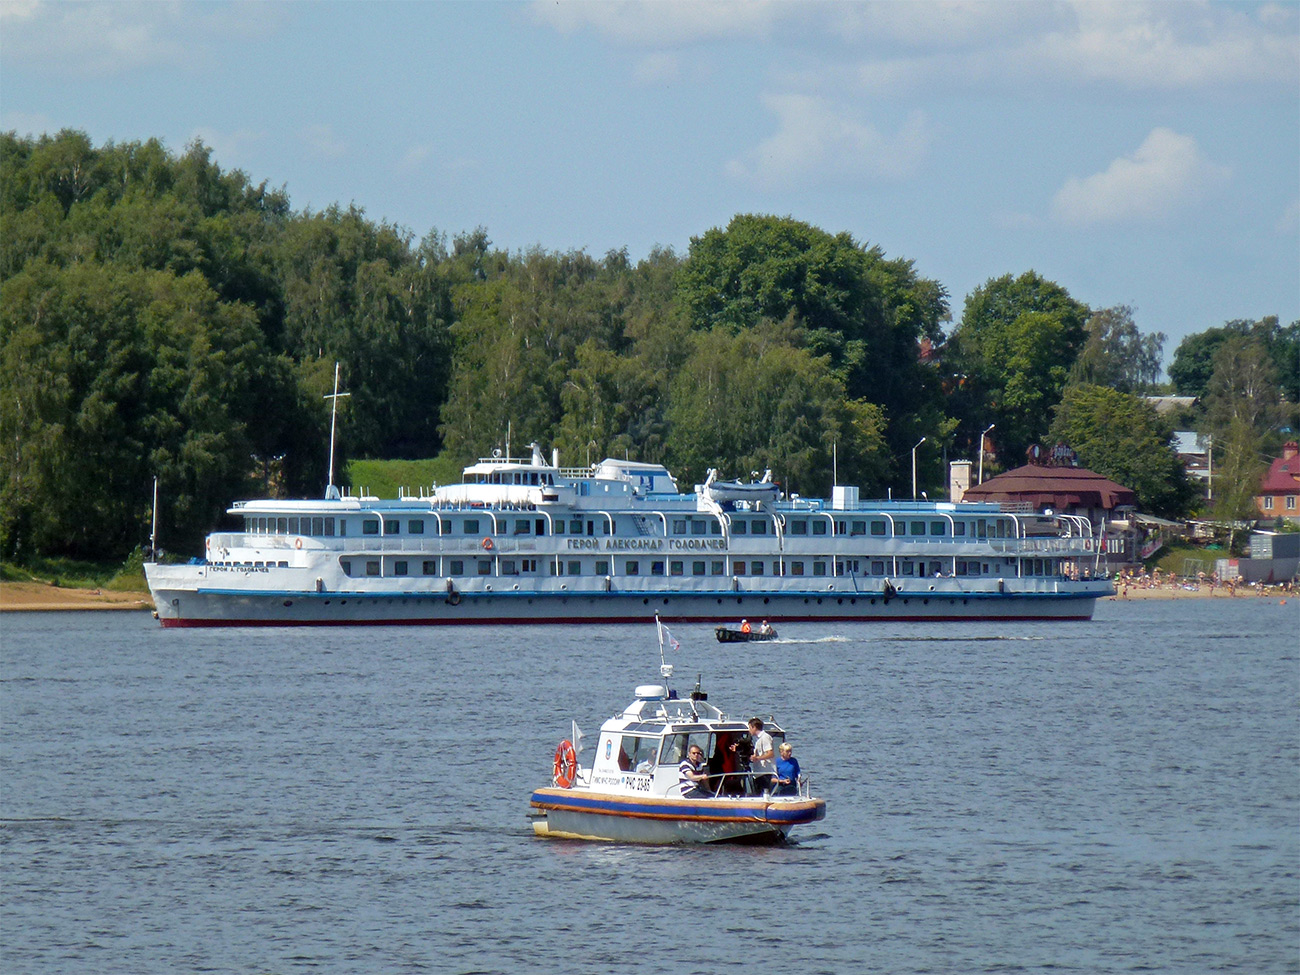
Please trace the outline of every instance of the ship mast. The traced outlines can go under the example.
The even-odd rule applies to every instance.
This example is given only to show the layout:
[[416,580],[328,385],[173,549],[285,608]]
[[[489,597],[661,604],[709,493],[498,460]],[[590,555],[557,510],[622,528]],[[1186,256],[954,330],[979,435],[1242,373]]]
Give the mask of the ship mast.
[[339,398],[350,396],[350,393],[339,393],[339,364],[336,360],[335,368],[333,394],[326,394],[323,398],[332,400],[331,415],[331,426],[328,469],[328,481],[325,495],[325,499],[337,499],[341,496],[338,489],[334,483],[334,464],[337,406]]

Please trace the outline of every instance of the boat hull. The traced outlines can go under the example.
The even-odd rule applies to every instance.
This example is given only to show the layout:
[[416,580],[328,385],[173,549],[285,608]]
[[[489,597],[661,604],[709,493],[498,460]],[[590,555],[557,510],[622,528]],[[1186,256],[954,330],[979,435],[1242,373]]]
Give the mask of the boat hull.
[[760,615],[777,623],[831,621],[898,621],[1091,620],[1096,600],[1113,592],[1109,587],[1078,591],[1013,593],[933,592],[886,597],[868,592],[699,592],[693,593],[607,592],[593,593],[517,591],[499,592],[459,592],[451,599],[445,591],[314,592],[287,588],[259,590],[172,586],[164,582],[152,586],[157,616],[164,627],[362,625],[439,625],[617,623],[645,623],[657,614],[666,622],[713,623],[719,616]]
[[764,633],[753,631],[747,633],[743,631],[729,629],[725,627],[717,627],[715,631],[717,642],[726,643],[740,643],[773,641],[778,637],[775,631]]
[[695,799],[627,796],[581,789],[543,788],[534,792],[530,801],[534,832],[541,837],[661,845],[676,845],[714,843],[771,843],[783,841],[792,828],[825,819],[825,801],[820,799],[751,797]]

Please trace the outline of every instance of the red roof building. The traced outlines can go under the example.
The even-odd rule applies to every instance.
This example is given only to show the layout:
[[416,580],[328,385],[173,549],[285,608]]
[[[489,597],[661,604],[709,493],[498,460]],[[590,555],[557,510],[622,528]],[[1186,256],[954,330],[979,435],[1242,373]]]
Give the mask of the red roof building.
[[1300,446],[1294,440],[1284,444],[1282,456],[1273,460],[1261,483],[1260,491],[1255,500],[1261,515],[1266,518],[1285,518],[1291,520],[1300,520],[1300,450]]
[[1137,506],[1136,494],[1131,490],[1088,469],[1071,466],[1046,466],[1031,463],[1003,473],[967,490],[961,500],[1028,503],[1037,511],[1049,509],[1058,514],[1073,514],[1088,517],[1094,525],[1113,517],[1117,508]]

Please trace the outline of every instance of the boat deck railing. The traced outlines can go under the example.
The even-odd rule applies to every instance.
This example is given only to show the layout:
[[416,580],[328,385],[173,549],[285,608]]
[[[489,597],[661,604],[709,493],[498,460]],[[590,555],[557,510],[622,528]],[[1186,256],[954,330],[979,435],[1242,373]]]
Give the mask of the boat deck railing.
[[[711,789],[708,794],[711,798],[757,798],[761,796],[753,790],[752,781],[760,773],[750,771],[710,774],[710,780],[717,780],[716,784],[711,783]],[[796,791],[792,793],[765,792],[761,794],[764,798],[812,799],[810,777],[800,774]],[[733,782],[740,779],[741,793],[727,793],[722,790],[729,780]],[[684,794],[695,788],[687,783],[679,783],[679,789]]]

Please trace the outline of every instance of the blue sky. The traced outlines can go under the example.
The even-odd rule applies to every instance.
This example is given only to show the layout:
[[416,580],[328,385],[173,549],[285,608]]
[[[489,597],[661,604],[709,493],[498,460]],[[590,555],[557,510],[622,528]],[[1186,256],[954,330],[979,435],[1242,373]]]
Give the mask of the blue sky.
[[496,247],[604,252],[624,247],[637,260],[658,244],[685,253],[691,239],[743,212],[788,215],[907,258],[949,290],[955,320],[968,293],[988,279],[1035,269],[1094,307],[1129,304],[1142,331],[1167,333],[1166,361],[1182,337],[1236,318],[1300,319],[1300,3],[1117,2],[653,3],[580,2],[78,3],[0,0],[0,127],[26,135],[79,127],[98,143],[158,137],[175,151],[199,137],[221,165],[288,189],[295,209],[352,203],[419,236],[485,228]]

